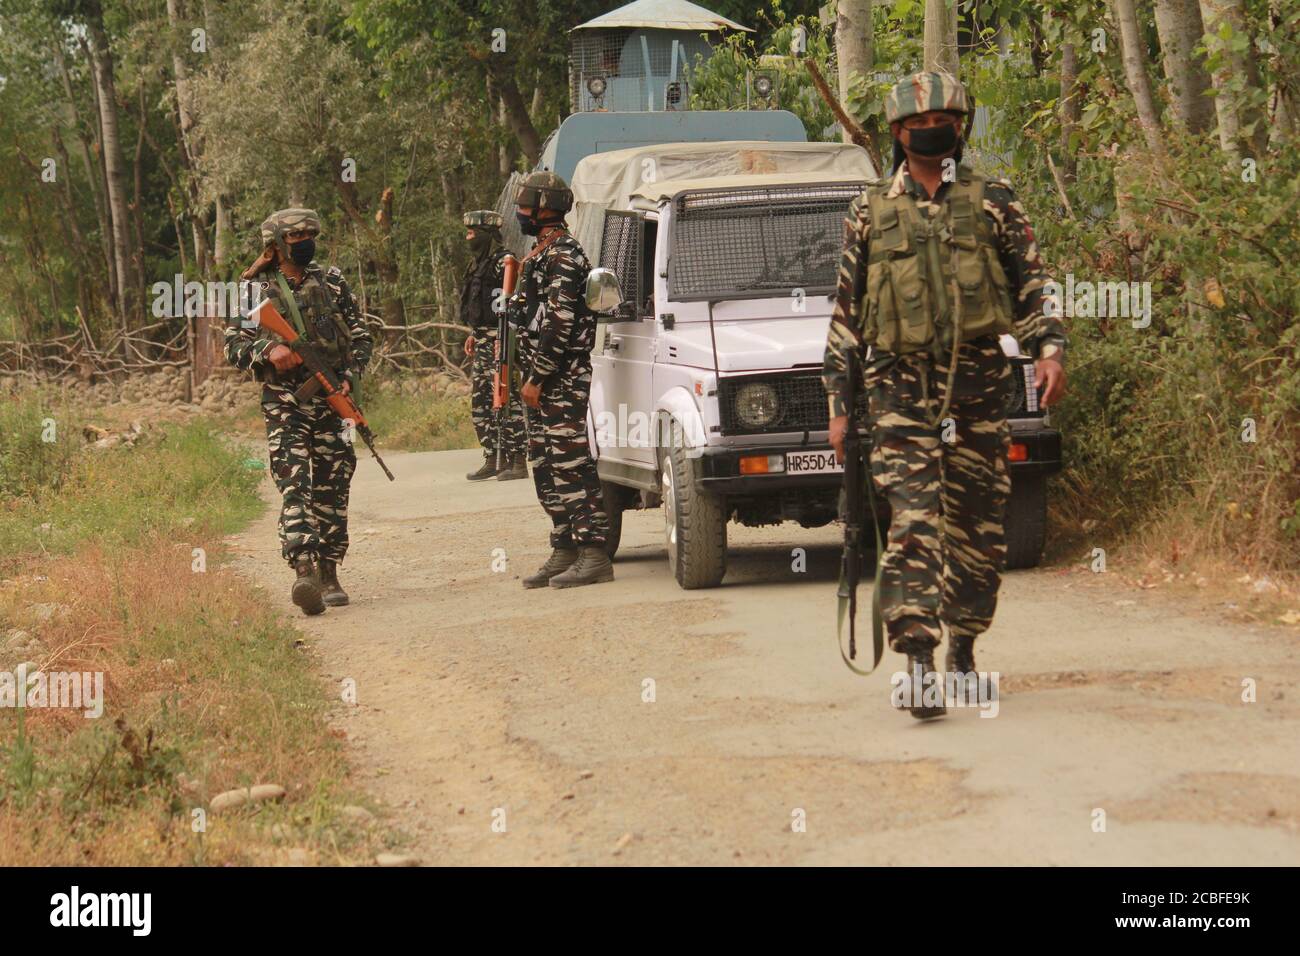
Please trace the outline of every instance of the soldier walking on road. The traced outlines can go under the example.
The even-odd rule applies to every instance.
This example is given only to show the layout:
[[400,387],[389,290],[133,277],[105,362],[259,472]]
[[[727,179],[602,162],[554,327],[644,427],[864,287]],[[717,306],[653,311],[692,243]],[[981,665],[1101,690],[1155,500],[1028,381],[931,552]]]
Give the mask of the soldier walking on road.
[[517,218],[524,234],[538,237],[536,245],[524,260],[520,285],[511,304],[512,314],[523,327],[520,344],[524,383],[520,392],[528,411],[529,459],[539,500],[552,520],[551,555],[537,573],[524,579],[524,588],[577,586],[614,580],[612,564],[605,550],[609,524],[602,507],[600,483],[588,443],[586,424],[592,369],[590,355],[595,339],[596,317],[584,306],[585,281],[591,267],[580,245],[568,232],[563,216],[572,207],[573,195],[564,180],[553,172],[539,171],[527,177],[516,196]]
[[[918,686],[936,682],[934,653],[946,624],[949,636],[946,670],[962,676],[974,671],[974,640],[989,627],[995,611],[1005,550],[1003,517],[1010,486],[1007,459],[1010,438],[1006,415],[1013,394],[1010,365],[998,335],[1011,332],[1034,359],[1043,405],[1054,404],[1064,391],[1065,332],[1042,289],[1049,280],[1026,215],[1005,180],[987,178],[961,164],[962,123],[972,109],[964,87],[951,76],[922,72],[898,82],[886,101],[886,117],[895,140],[893,175],[871,184],[850,206],[836,300],[825,353],[824,381],[830,400],[830,441],[843,461],[847,420],[844,393],[850,353],[859,353],[872,426],[871,479],[889,502],[893,518],[882,563],[881,605],[891,649],[907,654],[909,671]],[[923,719],[944,714],[943,704],[911,706],[912,715]]]
[[472,359],[472,383],[471,406],[474,428],[485,455],[483,464],[466,478],[477,481],[495,477],[499,480],[526,478],[527,443],[522,407],[517,393],[511,386],[507,405],[499,411],[493,410],[493,386],[498,360],[498,309],[502,308],[503,261],[507,253],[502,244],[500,214],[489,210],[476,210],[464,214],[463,222],[467,229],[466,238],[474,257],[467,270],[461,292],[460,319],[472,331],[463,348]]
[[[346,427],[320,394],[300,400],[294,392],[310,378],[299,356],[276,337],[246,322],[247,313],[225,325],[224,350],[227,361],[241,370],[251,371],[263,385],[262,408],[266,424],[271,473],[284,500],[278,524],[283,556],[296,573],[291,600],[307,614],[320,614],[327,606],[346,605],[350,599],[338,581],[338,567],[348,548],[348,497],[357,459]],[[327,354],[343,381],[343,393],[355,392],[372,351],[372,340],[339,269],[324,270],[314,261],[316,237],[321,230],[318,215],[310,209],[292,208],[275,212],[261,225],[262,254],[240,278],[259,284],[254,304],[268,297],[303,337]]]

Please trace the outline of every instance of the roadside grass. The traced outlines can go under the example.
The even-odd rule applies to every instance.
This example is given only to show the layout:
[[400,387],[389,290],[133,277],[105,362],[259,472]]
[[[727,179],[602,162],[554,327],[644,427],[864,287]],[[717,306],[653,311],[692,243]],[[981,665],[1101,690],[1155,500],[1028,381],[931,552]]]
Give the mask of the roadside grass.
[[425,382],[412,376],[391,376],[363,383],[362,406],[382,448],[412,451],[434,451],[477,447],[477,438],[473,427],[468,396],[440,394]]
[[[254,587],[223,565],[221,537],[251,518],[261,507],[255,492],[261,472],[244,467],[247,451],[229,444],[206,422],[162,427],[132,448],[79,452],[80,419],[74,407],[49,408],[33,396],[0,408],[0,425],[8,438],[0,451],[11,498],[0,514],[0,672],[12,672],[19,661],[31,660],[47,672],[103,672],[104,715],[88,720],[79,709],[0,708],[0,865],[140,865],[365,862],[391,838],[382,828],[358,822],[345,805],[360,802],[350,790],[342,736],[326,720],[337,694],[319,678],[309,656],[295,646],[295,630]],[[284,801],[215,814],[206,811],[208,799],[224,790],[260,783],[280,784],[287,792]],[[27,429],[52,416],[70,438],[33,447]]]

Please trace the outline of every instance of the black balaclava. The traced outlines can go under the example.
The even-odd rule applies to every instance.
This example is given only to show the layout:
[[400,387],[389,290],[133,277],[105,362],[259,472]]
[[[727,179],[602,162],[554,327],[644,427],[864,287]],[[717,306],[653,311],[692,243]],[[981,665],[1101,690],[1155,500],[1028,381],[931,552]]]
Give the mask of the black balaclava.
[[476,258],[481,257],[489,251],[497,239],[495,232],[481,226],[473,228],[473,238],[468,241],[470,250]]
[[289,244],[290,257],[294,264],[303,267],[308,266],[315,257],[315,240],[311,237]]

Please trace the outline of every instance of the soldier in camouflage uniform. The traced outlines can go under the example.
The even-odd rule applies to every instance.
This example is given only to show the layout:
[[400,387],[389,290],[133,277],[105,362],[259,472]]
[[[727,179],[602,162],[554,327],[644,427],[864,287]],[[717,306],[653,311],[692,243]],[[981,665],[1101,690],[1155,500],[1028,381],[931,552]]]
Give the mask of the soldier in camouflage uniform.
[[[946,670],[962,676],[974,671],[974,639],[989,627],[995,610],[1005,552],[1003,517],[1010,486],[1007,458],[1010,438],[1006,415],[1013,393],[1010,365],[999,343],[999,334],[1012,333],[1034,358],[1043,404],[1055,402],[1064,389],[1065,332],[1043,290],[1049,278],[1025,214],[1006,181],[986,178],[960,163],[963,119],[972,111],[964,87],[950,76],[922,72],[898,82],[887,99],[886,114],[895,142],[893,174],[872,184],[850,205],[836,299],[825,355],[824,380],[830,403],[830,438],[842,461],[847,420],[843,394],[851,351],[861,356],[872,431],[871,474],[893,511],[882,567],[882,613],[892,649],[907,654],[911,677],[923,686],[938,681],[933,657],[945,624],[950,634]],[[922,720],[945,712],[942,704],[909,708]]]
[[[310,378],[298,355],[278,339],[248,322],[246,310],[242,319],[228,323],[223,333],[226,360],[241,370],[250,371],[263,383],[262,408],[266,423],[272,475],[283,498],[279,529],[283,557],[296,572],[291,599],[307,614],[320,614],[327,606],[347,605],[349,598],[339,583],[337,569],[348,548],[347,506],[356,456],[342,423],[320,394],[300,400],[294,392]],[[293,208],[274,213],[261,225],[262,255],[241,277],[255,284],[252,305],[268,297],[285,318],[331,357],[347,392],[355,391],[372,352],[372,340],[339,269],[324,270],[314,261],[315,239],[320,230],[319,218],[313,210]]]
[[573,196],[563,179],[551,171],[530,174],[516,195],[517,217],[523,234],[537,236],[537,242],[524,261],[519,287],[511,304],[512,316],[523,328],[520,338],[521,365],[525,378],[520,394],[528,408],[529,459],[539,500],[553,522],[552,554],[538,572],[524,579],[524,587],[570,587],[614,580],[612,564],[604,549],[609,527],[602,505],[600,482],[588,443],[586,422],[592,371],[590,355],[595,339],[596,317],[584,306],[585,284],[590,265],[580,245],[568,232],[563,216],[572,206]]
[[497,365],[498,309],[505,305],[499,301],[503,279],[503,261],[507,253],[502,246],[500,214],[489,210],[477,210],[465,214],[462,221],[467,228],[467,241],[475,257],[467,269],[461,294],[460,318],[472,331],[465,343],[465,350],[472,358],[472,387],[471,404],[474,427],[485,455],[482,467],[466,476],[471,482],[495,477],[499,480],[526,478],[526,438],[522,406],[515,390],[510,388],[508,404],[499,412],[493,410],[493,385]]

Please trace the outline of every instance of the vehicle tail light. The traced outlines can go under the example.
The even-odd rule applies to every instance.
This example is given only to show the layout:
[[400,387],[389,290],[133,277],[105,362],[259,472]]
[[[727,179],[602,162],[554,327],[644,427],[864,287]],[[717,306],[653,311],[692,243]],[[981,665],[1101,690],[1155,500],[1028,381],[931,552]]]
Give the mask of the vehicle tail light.
[[785,472],[783,456],[774,455],[772,456],[746,456],[739,459],[739,470],[741,475],[767,474],[777,472]]
[[1021,462],[1028,461],[1029,458],[1027,445],[1020,443],[1011,443],[1008,457],[1010,462]]

